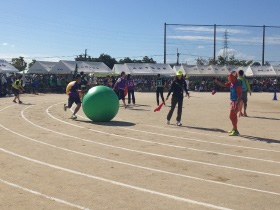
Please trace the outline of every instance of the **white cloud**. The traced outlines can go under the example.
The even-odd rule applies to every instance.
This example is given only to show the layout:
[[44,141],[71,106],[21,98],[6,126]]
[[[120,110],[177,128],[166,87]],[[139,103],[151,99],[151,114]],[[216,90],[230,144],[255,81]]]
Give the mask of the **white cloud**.
[[[179,27],[174,29],[177,31],[184,31],[201,32],[214,33],[214,27]],[[234,29],[230,29],[217,27],[216,30],[217,33],[223,33],[227,30],[228,33],[231,34],[229,33],[236,34],[248,34],[251,32],[244,30]]]
[[8,43],[4,43],[1,45],[6,46],[8,45]]
[[[230,48],[226,51],[228,51],[228,55],[229,57],[233,55],[234,55],[236,59],[245,60],[254,60],[255,58],[255,56],[250,55],[243,53],[231,48]],[[223,54],[223,49],[221,49],[217,54],[218,56],[222,56]]]
[[196,48],[200,49],[204,49],[206,47],[204,46],[199,46]]
[[15,45],[11,45],[11,47],[15,47]]

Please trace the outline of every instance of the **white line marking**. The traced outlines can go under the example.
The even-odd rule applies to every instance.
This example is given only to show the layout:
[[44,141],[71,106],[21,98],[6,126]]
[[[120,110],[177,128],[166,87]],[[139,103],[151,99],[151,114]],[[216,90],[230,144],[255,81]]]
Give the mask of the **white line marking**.
[[[197,139],[182,137],[166,135],[162,134],[139,130],[133,129],[140,132],[142,132],[147,133],[155,135],[161,135],[166,137],[170,137],[174,138],[187,140],[191,141],[207,143],[212,144],[220,145],[230,147],[234,147],[247,149],[263,151],[271,152],[280,153],[280,151],[276,150],[265,149],[252,147],[243,146],[228,144],[220,143],[216,142],[208,141]],[[179,131],[180,130],[169,128],[149,125],[141,124],[142,125],[149,127],[149,126],[157,128],[173,130]],[[209,136],[213,136],[223,138],[223,136],[219,136],[207,134],[203,134]],[[87,120],[89,119],[78,114],[76,115],[84,119],[88,119]],[[261,160],[271,162],[276,162],[271,160],[258,159]],[[119,128],[128,130],[131,128],[126,128],[118,126]],[[200,134],[201,133],[191,132],[190,133]],[[61,103],[59,103],[54,105],[52,106],[55,106],[57,105]],[[183,131],[186,132],[190,132],[188,131]],[[243,157],[245,156],[241,156],[239,157]],[[72,108],[71,111],[73,112]],[[238,140],[240,140],[239,137]],[[230,139],[232,139],[231,137]],[[244,139],[243,141],[245,141]],[[226,155],[228,155],[227,153]],[[279,163],[278,161],[277,163]],[[181,130],[180,131],[181,133]]]
[[88,174],[65,168],[51,164],[37,160],[26,157],[4,149],[5,148],[0,148],[0,151],[25,160],[52,168],[67,172],[73,174],[86,177],[111,184],[123,187],[135,190],[142,192],[149,193],[155,195],[161,196],[166,198],[188,203],[202,206],[215,209],[225,210],[229,210],[230,209],[218,206],[217,206],[210,204],[197,201],[181,197],[176,196],[147,189],[127,184],[107,179],[101,177],[95,176]]
[[147,131],[140,130],[138,129],[126,128],[118,126],[116,127],[127,130],[135,131],[149,134],[161,136],[172,138],[182,139],[186,140],[195,141],[206,143],[208,143],[220,145],[234,147],[239,147],[248,149],[259,150],[273,152],[280,153],[280,151],[274,150],[270,150],[258,148],[242,146],[234,145],[225,144],[221,143],[212,142],[201,140],[191,138],[181,137],[169,135],[158,133],[151,132]]
[[59,203],[61,203],[69,206],[74,207],[78,209],[87,210],[89,210],[89,208],[87,208],[71,203],[68,202],[64,200],[52,197],[41,193],[37,191],[32,190],[27,188],[22,187],[16,184],[6,181],[2,179],[0,179],[1,182],[7,185],[20,189],[29,193],[31,193],[48,199],[53,200]]
[[[128,166],[134,167],[151,171],[153,171],[166,174],[173,175],[181,177],[193,179],[207,182],[217,184],[243,189],[250,190],[258,192],[266,193],[276,195],[280,195],[280,193],[273,192],[261,190],[253,188],[244,187],[242,186],[225,183],[220,182],[216,181],[199,178],[176,173],[174,173],[162,170],[146,167],[141,166],[113,160],[92,155],[68,149],[51,144],[45,143],[23,135],[15,132],[7,128],[0,124],[1,127],[14,134],[32,141],[58,149],[70,152],[88,157],[115,163]],[[24,114],[24,111],[31,107],[30,105],[29,107],[28,107],[21,111],[21,115],[27,122],[31,124],[35,127],[46,130],[50,132],[53,132],[53,130],[45,128],[34,123],[27,119]],[[57,134],[61,135],[63,134],[59,133]]]
[[[139,153],[152,156],[170,159],[199,164],[210,166],[218,167],[223,168],[240,171],[251,172],[249,173],[254,173],[271,176],[280,177],[280,175],[278,174],[269,173],[258,171],[245,169],[232,167],[228,166],[221,165],[209,163],[204,162],[185,159],[169,156],[146,152],[138,150],[134,150],[126,148],[115,146],[108,144],[101,143],[93,141],[82,139],[81,140],[96,144],[97,144],[109,147],[116,148],[127,151]],[[59,119],[55,117],[49,113],[49,109],[53,107],[54,106],[50,106],[46,111],[47,114],[52,118],[63,123],[73,126],[81,128],[85,128],[84,127],[73,124]],[[80,139],[80,138],[65,134],[64,135],[70,136],[68,137],[76,138]],[[106,133],[104,134],[111,135],[117,135],[115,134]],[[88,129],[94,131],[96,130]],[[100,132],[102,131],[98,131],[96,132]]]

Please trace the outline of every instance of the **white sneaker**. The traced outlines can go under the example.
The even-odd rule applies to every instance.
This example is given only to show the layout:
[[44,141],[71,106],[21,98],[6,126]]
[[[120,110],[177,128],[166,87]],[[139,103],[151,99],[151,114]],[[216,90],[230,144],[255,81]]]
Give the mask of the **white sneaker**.
[[73,119],[77,119],[77,116],[76,115],[72,115],[71,118],[71,119],[75,120]]
[[168,120],[166,120],[166,124],[169,125],[170,123],[170,121]]
[[65,103],[63,108],[65,112],[66,110],[67,112],[67,107]]
[[182,126],[182,123],[178,121],[177,121],[176,125],[178,126]]

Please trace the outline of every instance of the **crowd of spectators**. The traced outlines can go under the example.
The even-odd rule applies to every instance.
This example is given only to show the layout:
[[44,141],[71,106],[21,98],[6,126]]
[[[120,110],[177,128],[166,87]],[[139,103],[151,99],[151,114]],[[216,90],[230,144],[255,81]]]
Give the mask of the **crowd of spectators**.
[[[65,93],[65,89],[68,83],[72,81],[73,75],[37,75],[25,75],[25,84],[24,88],[26,93],[32,93],[36,94],[41,93]],[[140,92],[156,92],[156,76],[132,76],[135,86],[135,91]],[[210,91],[214,88],[213,77],[189,77],[189,90],[193,91],[204,92]],[[273,92],[274,90],[275,83],[277,84],[276,78],[254,78],[249,80],[250,84],[253,92]],[[16,75],[10,75],[2,74],[0,82],[0,97],[7,96],[11,96],[11,89],[12,85],[16,78]],[[87,75],[89,82],[89,87],[100,85],[113,86],[117,78],[113,76],[100,77],[96,77],[93,75]],[[173,80],[173,77],[163,77],[166,84],[165,91],[169,89]],[[219,86],[218,86],[216,86],[217,91],[229,91]],[[226,78],[219,78],[220,80],[225,81],[228,79]],[[280,89],[279,84],[277,86],[278,91]]]

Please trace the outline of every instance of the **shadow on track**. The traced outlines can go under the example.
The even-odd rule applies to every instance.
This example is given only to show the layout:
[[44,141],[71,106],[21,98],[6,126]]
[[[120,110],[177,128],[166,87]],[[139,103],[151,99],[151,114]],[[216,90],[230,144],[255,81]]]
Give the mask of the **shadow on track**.
[[269,120],[280,120],[279,118],[274,118],[264,117],[250,116],[248,118],[262,119]]
[[180,126],[182,127],[194,129],[206,131],[209,131],[221,133],[229,133],[226,131],[221,129],[215,128],[206,128],[200,127],[186,126]]
[[271,144],[272,143],[280,144],[280,140],[278,140],[267,138],[257,137],[245,135],[241,135],[241,137],[245,138],[252,141],[258,141],[267,143]]
[[88,120],[74,120],[80,122],[93,124],[107,126],[117,126],[124,127],[135,126],[136,124],[131,122],[117,121],[101,122],[96,122]]

